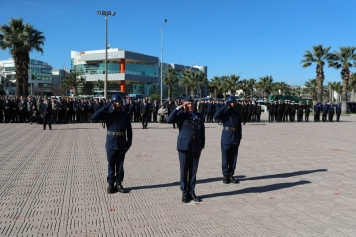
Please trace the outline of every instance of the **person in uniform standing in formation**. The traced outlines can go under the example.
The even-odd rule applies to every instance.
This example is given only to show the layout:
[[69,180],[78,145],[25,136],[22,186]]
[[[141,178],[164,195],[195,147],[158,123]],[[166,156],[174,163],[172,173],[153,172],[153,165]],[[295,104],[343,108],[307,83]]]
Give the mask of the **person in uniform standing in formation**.
[[275,122],[274,121],[275,105],[271,102],[268,106],[268,114],[269,112],[268,116],[268,120],[271,124],[271,122]]
[[260,122],[260,118],[262,110],[260,103],[261,102],[258,102],[256,108],[256,122]]
[[295,113],[296,109],[295,105],[295,101],[292,101],[290,108],[290,113],[289,111],[290,116],[289,120],[290,122],[294,122],[295,120]]
[[320,120],[320,110],[321,110],[319,102],[318,103],[318,100],[314,106],[314,122],[319,122]]
[[106,144],[107,157],[108,163],[108,173],[107,180],[108,184],[107,193],[111,194],[117,192],[125,193],[126,191],[122,184],[124,177],[124,163],[125,155],[131,146],[132,142],[132,130],[131,123],[129,115],[121,110],[122,104],[122,99],[120,95],[117,94],[112,96],[111,102],[108,103],[98,110],[95,113],[90,119],[95,121],[100,120],[105,120],[106,125],[107,129]]
[[335,107],[331,102],[328,109],[328,114],[329,116],[328,120],[329,122],[333,122],[333,118],[335,111]]
[[205,132],[204,119],[200,113],[195,113],[193,104],[194,100],[191,96],[187,96],[184,100],[184,103],[173,110],[167,118],[167,123],[177,123],[178,128],[179,130],[177,142],[177,147],[180,164],[180,188],[182,192],[182,202],[187,203],[191,201],[200,202],[195,193],[196,179],[200,155],[205,145]]
[[236,100],[234,96],[229,96],[226,101],[226,104],[219,109],[214,115],[214,118],[221,119],[223,126],[221,141],[222,163],[223,183],[227,184],[230,183],[239,183],[239,181],[233,177],[235,171],[238,153],[238,149],[242,138],[242,130],[240,113],[234,109],[234,105],[236,104]]
[[327,106],[326,101],[323,102],[325,103],[321,106],[322,112],[322,121],[325,122],[327,121],[328,108],[328,104]]
[[145,98],[144,98],[142,103],[141,104],[140,108],[140,112],[142,120],[142,129],[147,129],[148,119],[149,108],[149,104],[147,103]]
[[338,103],[337,107],[336,105],[336,115],[337,121],[338,123],[340,118],[341,112],[341,103]]
[[304,106],[302,102],[303,101],[300,101],[297,109],[297,122],[303,122],[303,118]]
[[308,100],[306,101],[305,110],[305,116],[304,120],[305,122],[309,122],[309,115],[311,107]]

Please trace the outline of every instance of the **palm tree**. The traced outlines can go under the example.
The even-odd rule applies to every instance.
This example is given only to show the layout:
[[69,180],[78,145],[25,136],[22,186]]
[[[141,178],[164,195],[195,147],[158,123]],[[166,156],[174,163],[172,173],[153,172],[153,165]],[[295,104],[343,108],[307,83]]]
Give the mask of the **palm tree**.
[[349,90],[352,91],[351,97],[350,101],[355,101],[355,97],[356,83],[356,74],[352,74],[352,75],[349,81]]
[[[183,70],[182,73],[181,77],[179,79],[179,85],[185,87],[185,94],[187,95],[189,90],[192,86],[194,84],[193,81],[194,75],[192,70],[186,68],[186,69]],[[193,96],[192,94],[191,96]]]
[[273,80],[272,76],[263,76],[265,77],[260,77],[258,82],[256,84],[257,88],[261,90],[262,92],[262,97],[263,97],[265,101],[267,101],[267,97],[265,97],[265,92],[268,96],[271,93],[273,84]]
[[29,55],[32,50],[34,50],[43,54],[43,50],[42,46],[44,45],[45,38],[42,34],[44,33],[35,29],[32,25],[28,24],[23,24],[23,19],[21,18],[16,19],[10,18],[7,25],[0,25],[0,47],[2,50],[9,49],[11,54],[14,61],[16,74],[16,86],[17,84],[16,92],[17,96],[28,96],[28,72],[30,60],[30,56]]
[[316,77],[318,84],[318,92],[317,99],[318,101],[322,101],[323,88],[323,83],[325,78],[324,73],[324,68],[325,62],[326,62],[330,63],[332,55],[329,51],[331,47],[329,47],[323,48],[322,44],[315,46],[313,46],[313,51],[306,50],[304,56],[303,54],[304,59],[300,62],[303,63],[302,67],[305,68],[310,66],[314,63],[316,63]]
[[61,89],[66,90],[72,87],[73,89],[73,94],[76,95],[77,95],[77,88],[79,84],[87,83],[84,76],[82,76],[82,72],[81,72],[73,70],[63,79],[61,86],[60,84]]
[[220,88],[221,79],[217,76],[215,76],[209,81],[208,86],[210,88],[214,91],[214,98],[217,98],[217,93]]
[[199,87],[200,98],[202,98],[202,91],[204,86],[208,85],[208,83],[209,83],[205,73],[204,73],[201,71],[200,71],[196,73],[197,83],[197,84]]
[[342,86],[343,86],[342,93],[342,109],[343,113],[346,113],[347,92],[348,90],[348,83],[350,76],[350,72],[349,68],[356,66],[356,54],[355,52],[356,48],[354,47],[340,47],[340,51],[335,51],[332,55],[332,60],[329,64],[329,66],[338,69],[342,68],[341,73],[341,78],[343,83]]
[[317,79],[309,79],[309,81],[305,82],[305,86],[304,90],[309,94],[310,94],[313,99],[313,104],[316,104],[317,101],[318,87]]
[[290,86],[286,83],[284,82],[280,82],[279,85],[279,90],[282,92],[280,93],[286,95],[288,90],[289,90]]
[[94,86],[98,88],[99,90],[100,92],[103,87],[104,89],[104,81],[99,79],[94,83]]
[[250,78],[247,82],[247,86],[251,96],[252,98],[253,96],[254,89],[256,85],[256,80],[254,78]]
[[230,94],[231,96],[235,96],[236,91],[238,88],[238,81],[240,77],[239,75],[231,74],[229,76],[225,76],[225,82],[224,80],[225,88],[228,90],[230,90]]
[[246,96],[249,89],[249,87],[248,80],[246,79],[244,79],[240,81],[239,82],[238,88],[242,90],[242,93],[244,97]]
[[168,99],[169,101],[172,97],[172,92],[173,86],[179,82],[179,75],[178,73],[173,67],[169,66],[170,67],[166,67],[165,71],[163,73],[163,78],[162,78],[164,83],[167,84],[168,88]]

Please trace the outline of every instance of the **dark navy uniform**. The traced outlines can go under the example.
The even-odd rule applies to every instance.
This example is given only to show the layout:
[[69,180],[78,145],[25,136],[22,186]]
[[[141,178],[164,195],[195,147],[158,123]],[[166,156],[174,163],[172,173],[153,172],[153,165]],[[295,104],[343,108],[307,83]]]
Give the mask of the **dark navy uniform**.
[[331,103],[328,109],[329,117],[329,122],[333,122],[333,118],[335,111],[335,106],[332,104]]
[[224,178],[224,183],[237,182],[233,177],[236,167],[237,158],[238,154],[238,150],[242,136],[242,130],[240,113],[236,110],[228,106],[229,103],[236,101],[234,97],[231,96],[227,98],[227,103],[218,110],[214,115],[214,119],[221,119],[223,126],[222,134],[221,139],[222,163],[222,171]]
[[336,112],[337,122],[339,122],[341,111],[341,104],[339,103],[336,107]]
[[[191,114],[183,110],[178,110],[178,107],[172,111],[167,119],[167,123],[176,123],[179,130],[177,142],[177,148],[179,156],[180,166],[180,186],[183,196],[183,202],[190,202],[186,199],[192,199],[196,201],[195,191],[197,170],[198,170],[198,165],[201,152],[205,145],[205,131],[204,120],[203,116],[199,113],[192,112]],[[193,98],[185,98],[185,102],[193,102]]]
[[120,191],[120,188],[122,188],[121,184],[124,178],[124,162],[125,154],[131,146],[132,142],[132,131],[131,122],[128,113],[124,112],[120,110],[114,110],[111,103],[107,104],[95,112],[95,114],[90,118],[93,120],[105,120],[106,125],[107,129],[106,142],[107,157],[108,163],[108,171],[107,182],[109,183],[108,193],[112,193],[109,191],[110,185],[113,189],[114,182],[116,182],[116,191]]
[[328,108],[329,106],[325,103],[321,106],[322,112],[322,121],[325,122],[327,121]]
[[319,122],[320,120],[320,112],[321,108],[319,102],[317,102],[314,106],[314,122]]

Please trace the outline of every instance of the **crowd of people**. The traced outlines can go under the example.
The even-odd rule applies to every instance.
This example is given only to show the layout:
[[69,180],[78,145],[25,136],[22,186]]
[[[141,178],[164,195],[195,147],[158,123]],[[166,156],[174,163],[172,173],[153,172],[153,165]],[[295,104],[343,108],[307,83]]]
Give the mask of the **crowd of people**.
[[[307,100],[305,104],[300,101],[297,105],[294,101],[286,100],[283,102],[280,100],[274,101],[267,106],[269,115],[268,118],[269,122],[295,122],[295,117],[297,117],[297,122],[309,122],[309,115],[312,110],[311,104]],[[320,122],[320,114],[322,117],[321,121],[326,122],[326,121],[333,122],[334,120],[334,116],[336,113],[336,120],[338,123],[340,118],[341,112],[341,103],[334,105],[333,103],[324,101],[324,103],[322,104],[318,102],[313,106],[314,116],[314,122]]]
[[[336,121],[339,121],[341,110],[341,104],[336,105],[324,102],[323,104],[317,102],[312,108],[308,100],[305,105],[301,102],[297,103],[288,100],[284,101],[278,100],[267,104],[268,118],[268,122],[309,122],[309,115],[312,110],[314,111],[314,122],[325,121],[333,122],[336,114]],[[98,98],[95,99],[63,98],[48,98],[48,103],[52,106],[51,122],[55,124],[68,123],[80,123],[99,122],[91,120],[91,116],[99,109],[109,102]],[[26,98],[22,96],[18,97],[0,96],[0,123],[43,123],[43,117],[41,113],[42,107],[46,98],[39,96]],[[151,122],[158,123],[156,122],[164,123],[172,111],[183,103],[182,99],[171,100],[161,104],[156,100],[151,101],[148,97],[141,99],[125,99],[122,109],[126,111],[129,115],[131,122],[136,123],[142,123],[142,129],[147,128],[147,123]],[[242,122],[244,125],[248,122],[260,122],[261,114],[263,110],[261,103],[247,99],[245,100],[238,100],[234,108],[240,112]],[[200,113],[203,117],[205,123],[221,122],[213,117],[214,113],[226,103],[222,100],[208,99],[210,100],[194,100],[194,111]],[[173,124],[174,129],[177,124]]]

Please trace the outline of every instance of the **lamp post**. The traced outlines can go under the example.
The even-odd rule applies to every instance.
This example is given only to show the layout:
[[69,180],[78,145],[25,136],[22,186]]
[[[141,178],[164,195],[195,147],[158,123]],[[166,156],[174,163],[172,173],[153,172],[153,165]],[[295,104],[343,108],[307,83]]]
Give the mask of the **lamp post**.
[[98,10],[97,12],[100,16],[101,15],[105,16],[106,27],[105,34],[105,72],[104,89],[104,97],[107,98],[107,87],[108,73],[107,56],[108,38],[108,16],[115,16],[116,14],[116,12],[106,11],[102,11]]
[[[30,71],[30,92],[32,97],[32,91],[33,93],[32,88],[32,68],[31,64],[32,66],[31,59],[30,57],[30,69],[29,67]],[[43,54],[42,54],[39,56],[32,59],[36,59],[43,56]]]
[[163,101],[163,46],[164,28],[167,21],[167,19],[165,19],[164,22],[164,24],[162,28],[159,28],[159,31],[160,29],[162,33],[161,36],[161,67],[160,84],[160,101],[162,105]]

